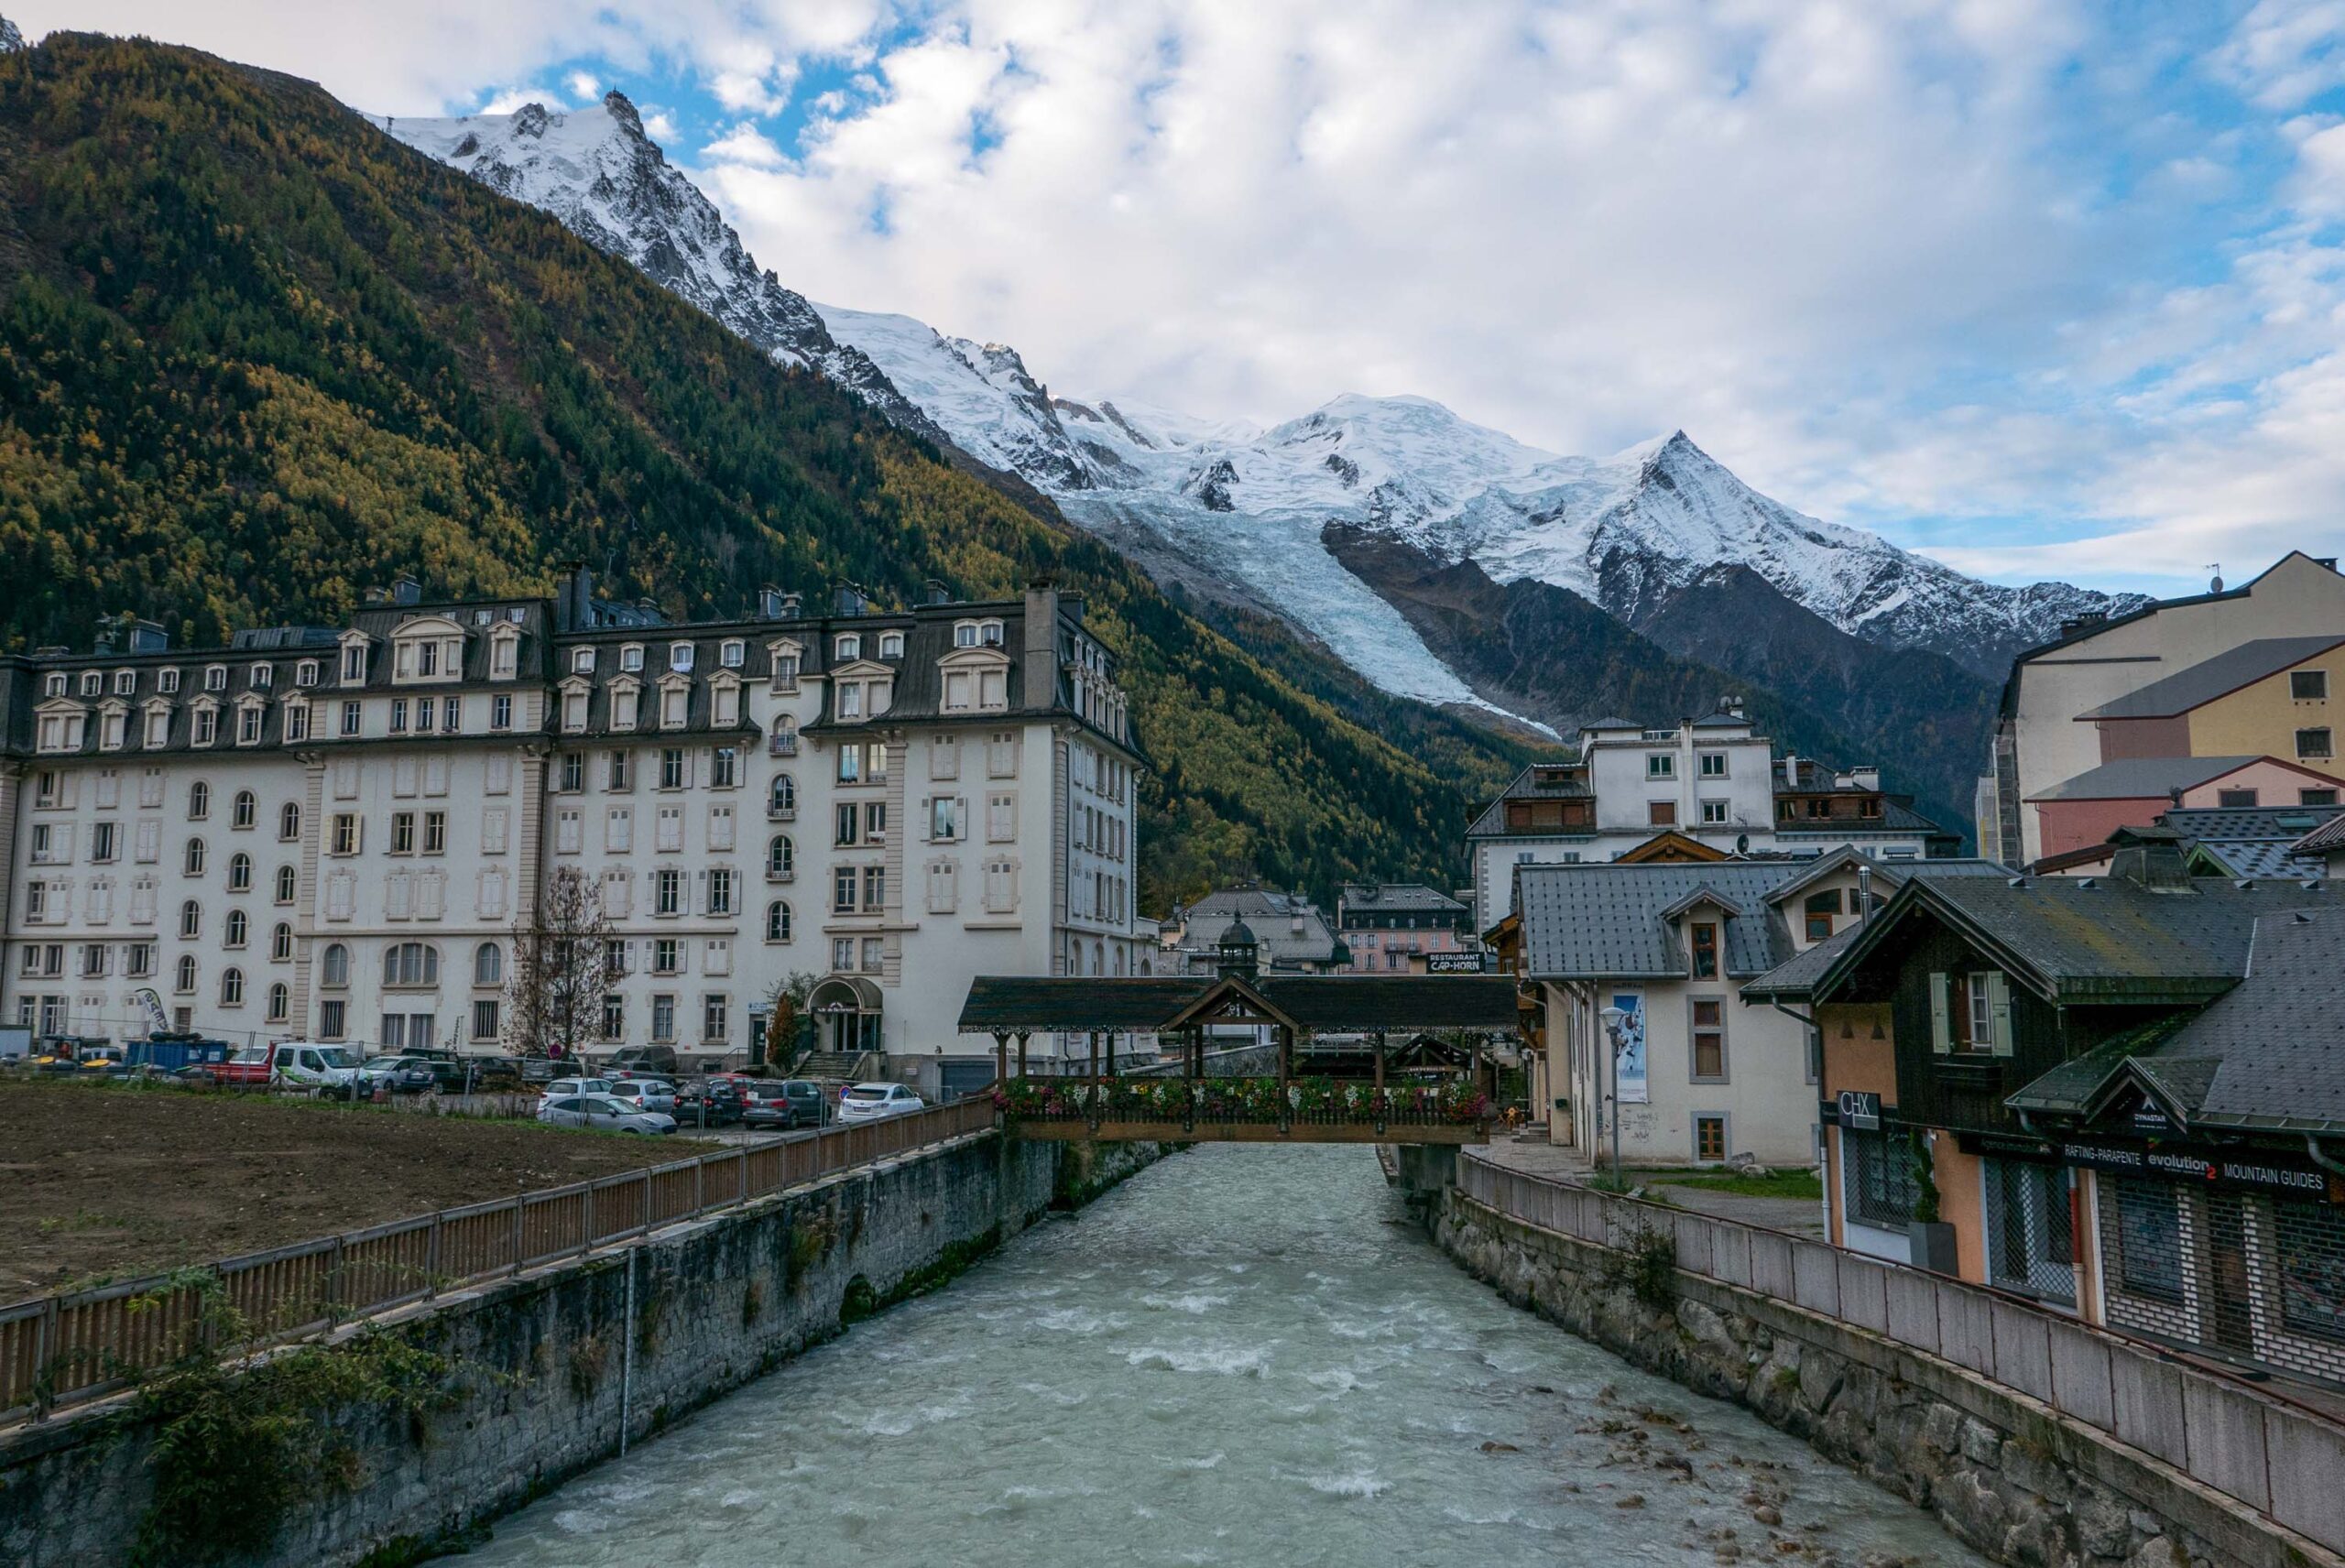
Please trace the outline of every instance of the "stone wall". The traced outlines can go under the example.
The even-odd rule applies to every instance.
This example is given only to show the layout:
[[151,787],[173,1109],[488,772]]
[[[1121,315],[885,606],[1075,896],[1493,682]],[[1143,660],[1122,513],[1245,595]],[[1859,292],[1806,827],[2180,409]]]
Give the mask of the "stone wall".
[[1637,1292],[1627,1270],[1628,1254],[1513,1220],[1452,1189],[1433,1214],[1434,1238],[1457,1263],[1512,1301],[1689,1389],[1735,1402],[1936,1516],[1948,1531],[1996,1561],[2035,1568],[2286,1568],[2345,1564],[2345,1561],[2154,1458],[2012,1389],[1866,1330],[1714,1279],[1666,1269],[1666,1289]]
[[[1154,1146],[1079,1146],[1019,1142],[988,1132],[822,1181],[599,1254],[453,1295],[384,1321],[398,1334],[454,1365],[449,1402],[416,1421],[364,1410],[344,1413],[334,1425],[354,1459],[349,1474],[293,1508],[268,1552],[239,1561],[259,1568],[402,1563],[430,1553],[617,1452],[622,1427],[638,1440],[835,1334],[856,1318],[941,1283],[1055,1205],[1083,1203],[1158,1156]],[[39,1568],[122,1563],[153,1495],[152,1437],[125,1400],[0,1434],[0,1563]]]

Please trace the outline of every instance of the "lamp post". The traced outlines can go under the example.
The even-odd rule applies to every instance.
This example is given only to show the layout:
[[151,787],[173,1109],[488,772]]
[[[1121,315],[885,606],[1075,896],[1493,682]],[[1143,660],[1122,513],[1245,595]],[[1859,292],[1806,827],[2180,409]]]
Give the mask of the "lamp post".
[[1619,1095],[1620,1054],[1623,1042],[1623,1024],[1630,1015],[1627,1010],[1616,1006],[1609,1006],[1600,1011],[1599,1016],[1609,1042],[1611,1088],[1608,1116],[1610,1130],[1612,1173],[1615,1192],[1622,1189]]

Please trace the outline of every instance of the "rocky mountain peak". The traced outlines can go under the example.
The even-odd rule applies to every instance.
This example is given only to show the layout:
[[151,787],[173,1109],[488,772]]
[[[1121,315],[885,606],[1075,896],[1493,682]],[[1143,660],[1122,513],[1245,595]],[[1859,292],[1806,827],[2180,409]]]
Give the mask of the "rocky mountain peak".
[[17,26],[6,17],[0,16],[0,54],[25,51],[28,47]]
[[605,94],[603,103],[611,118],[623,133],[646,145],[657,157],[660,150],[647,137],[638,110],[625,93],[615,88]]

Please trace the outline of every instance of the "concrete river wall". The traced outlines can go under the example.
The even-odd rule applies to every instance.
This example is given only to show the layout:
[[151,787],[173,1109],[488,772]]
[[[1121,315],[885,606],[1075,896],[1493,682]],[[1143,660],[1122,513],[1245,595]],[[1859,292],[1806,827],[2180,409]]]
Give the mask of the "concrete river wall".
[[[266,1547],[230,1552],[227,1560],[261,1568],[392,1567],[462,1543],[467,1530],[509,1510],[894,1301],[938,1284],[1060,1203],[1079,1203],[1157,1157],[1154,1146],[1081,1146],[1020,1142],[987,1131],[829,1178],[622,1246],[436,1300],[367,1327],[428,1354],[443,1372],[424,1408],[344,1407],[332,1416],[330,1454],[303,1454],[304,1481]],[[0,1433],[0,1563],[38,1568],[193,1560],[194,1545],[153,1536],[159,1427],[134,1396]],[[242,1486],[231,1466],[219,1485]]]
[[[1684,1387],[1736,1403],[1932,1513],[1951,1534],[1999,1562],[2037,1568],[2283,1568],[2345,1564],[2328,1542],[2345,1519],[2345,1468],[2333,1428],[2245,1393],[2209,1387],[2197,1401],[2184,1398],[2194,1373],[2131,1356],[2091,1355],[2090,1335],[1988,1302],[1958,1327],[1966,1339],[2034,1359],[2045,1385],[2073,1377],[2076,1396],[2054,1402],[1955,1359],[1992,1366],[1995,1356],[1949,1346],[1934,1313],[1929,1350],[1897,1332],[1898,1289],[1873,1326],[1806,1303],[1805,1274],[1790,1238],[1755,1231],[1782,1244],[1766,1260],[1748,1236],[1735,1260],[1740,1284],[1712,1268],[1740,1227],[1495,1171],[1468,1154],[1460,1185],[1441,1193],[1429,1216],[1436,1245],[1508,1299]],[[2121,1440],[2084,1409],[2096,1385],[2113,1427],[2131,1420],[2143,1447]]]

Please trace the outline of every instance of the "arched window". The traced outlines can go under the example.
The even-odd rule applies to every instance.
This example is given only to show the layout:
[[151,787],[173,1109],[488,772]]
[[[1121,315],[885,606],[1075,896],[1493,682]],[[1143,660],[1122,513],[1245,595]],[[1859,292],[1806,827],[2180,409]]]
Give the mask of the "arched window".
[[253,828],[256,820],[256,798],[252,790],[238,790],[233,799],[232,812],[232,825],[234,829],[243,830]]
[[250,889],[252,882],[252,861],[248,855],[240,852],[231,856],[228,868],[228,887],[231,892],[245,892]]
[[1106,974],[1105,952],[1103,944],[1095,940],[1093,946],[1091,973],[1095,975],[1102,975]]
[[280,809],[278,832],[279,841],[289,842],[298,841],[300,836],[301,825],[301,811],[299,803],[288,801]]
[[422,942],[396,943],[386,951],[384,961],[384,985],[397,986],[434,985],[439,981],[439,959],[436,948]]
[[187,841],[183,854],[183,874],[190,877],[201,877],[204,872],[206,861],[206,845],[202,838],[191,838]]
[[774,719],[771,728],[771,752],[776,755],[788,755],[795,752],[797,742],[797,721],[794,715],[783,713]]
[[179,993],[191,994],[196,990],[198,975],[196,960],[192,954],[182,954],[176,963],[175,988]]
[[240,1007],[244,1001],[244,977],[240,969],[230,967],[222,972],[219,996],[220,1005],[224,1007]]
[[775,901],[769,905],[766,914],[766,940],[770,942],[789,942],[791,939],[791,912],[789,905],[782,901]]
[[290,865],[279,866],[275,874],[274,898],[278,904],[290,904],[295,901],[297,887],[295,868]]
[[322,985],[338,989],[349,984],[349,951],[344,944],[337,942],[327,946],[322,954]]
[[474,957],[474,985],[482,986],[500,985],[503,982],[503,954],[501,947],[496,942],[485,942],[477,947]]
[[769,841],[767,863],[767,874],[769,880],[789,880],[794,876],[794,846],[790,836],[785,834],[776,834]]
[[292,958],[294,944],[293,930],[289,923],[279,921],[273,927],[271,942],[271,959],[277,962],[288,962]]
[[246,912],[240,909],[231,909],[226,918],[224,938],[224,945],[231,948],[243,948],[248,941],[249,922]]
[[191,784],[189,793],[188,816],[190,820],[203,820],[208,817],[210,795],[208,783],[199,780]]
[[1125,951],[1120,945],[1114,951],[1113,964],[1115,975],[1120,976],[1124,975],[1126,965],[1126,955]]
[[180,934],[184,939],[191,939],[201,936],[202,912],[200,903],[191,899],[182,903],[180,920]]
[[286,984],[280,982],[270,985],[267,994],[267,1022],[282,1023],[288,1020],[289,1013],[289,989]]
[[786,773],[777,775],[772,781],[769,797],[769,811],[777,817],[794,816],[797,805],[794,776]]

